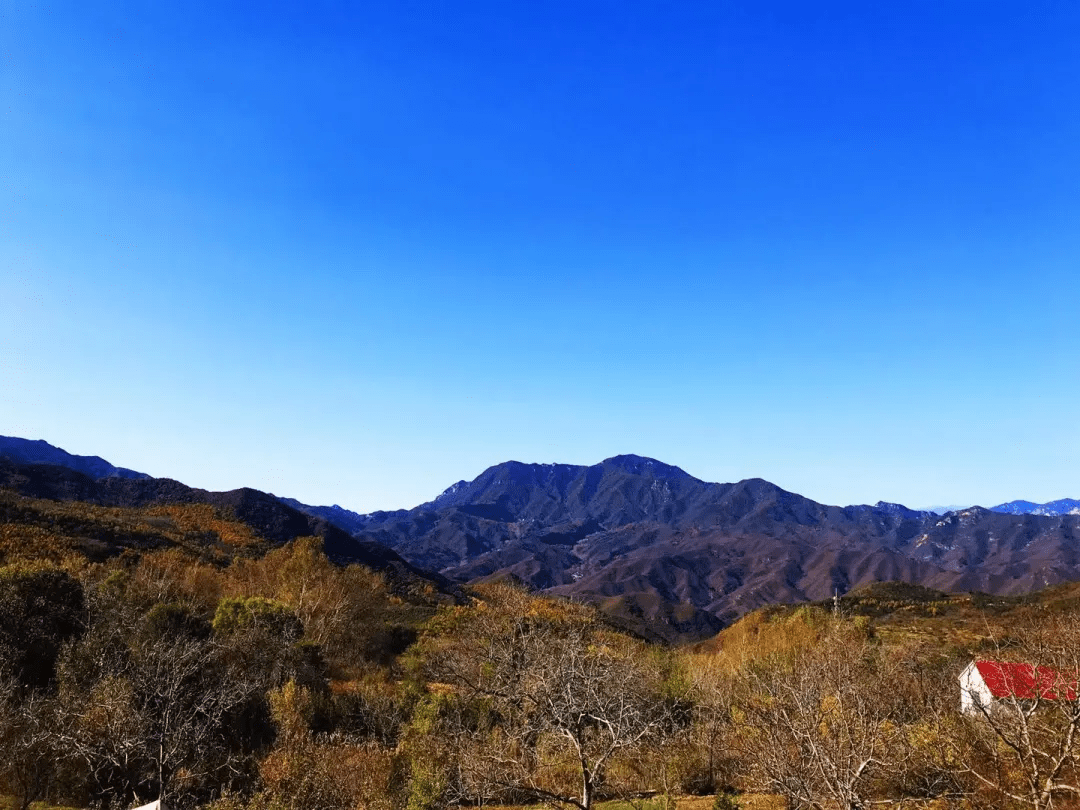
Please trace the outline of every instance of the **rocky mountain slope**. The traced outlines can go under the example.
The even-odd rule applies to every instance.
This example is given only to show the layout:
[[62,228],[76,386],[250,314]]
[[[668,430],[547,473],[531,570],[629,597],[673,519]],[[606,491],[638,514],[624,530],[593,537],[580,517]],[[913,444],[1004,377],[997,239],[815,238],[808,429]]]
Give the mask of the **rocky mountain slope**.
[[366,517],[356,535],[388,545],[419,566],[437,570],[460,582],[511,575],[537,589],[600,603],[609,613],[649,623],[675,639],[708,633],[752,609],[770,603],[820,600],[874,581],[897,580],[945,590],[1017,594],[1080,577],[1080,516],[1007,515],[976,507],[941,516],[888,503],[842,507],[820,504],[757,478],[723,485],[701,481],[675,467],[637,456],[618,456],[592,466],[504,463],[491,468],[471,482],[458,482],[432,501],[411,510]]

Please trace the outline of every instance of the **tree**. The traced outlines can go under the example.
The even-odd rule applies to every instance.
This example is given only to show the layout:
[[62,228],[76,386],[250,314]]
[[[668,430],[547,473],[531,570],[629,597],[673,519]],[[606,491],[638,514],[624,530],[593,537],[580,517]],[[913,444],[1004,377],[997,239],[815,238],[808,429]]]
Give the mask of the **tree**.
[[83,591],[79,582],[63,571],[45,566],[9,566],[0,568],[0,676],[6,671],[21,683],[36,688],[43,688],[53,680],[57,658],[64,642],[82,632],[85,618]]
[[591,810],[599,791],[610,786],[605,773],[616,757],[658,739],[671,729],[673,703],[664,696],[663,670],[630,640],[602,628],[585,610],[569,605],[562,614],[552,606],[506,589],[492,592],[503,598],[500,605],[482,605],[457,615],[466,617],[462,624],[428,650],[429,677],[453,685],[456,694],[421,706],[437,714],[437,723],[456,741],[452,767],[446,786],[459,800],[501,797],[551,802]]
[[691,731],[691,743],[702,760],[696,781],[688,785],[696,792],[712,792],[733,787],[735,773],[738,769],[736,748],[731,744],[733,737],[733,710],[737,680],[736,674],[723,659],[711,654],[687,655],[688,674],[693,700],[694,722]]
[[381,575],[359,565],[342,567],[331,562],[323,552],[321,539],[314,537],[301,538],[269,552],[260,559],[238,559],[227,571],[227,591],[234,596],[271,596],[293,609],[303,625],[306,638],[320,646],[332,664],[346,671],[367,660],[387,657],[387,647],[399,652],[413,640],[411,636],[396,639],[393,629],[386,626],[386,621],[393,612],[386,583]]
[[299,639],[303,632],[303,625],[293,610],[281,602],[263,597],[255,596],[246,598],[240,597],[230,597],[221,600],[216,610],[212,625],[215,633],[222,636],[248,630],[260,630],[291,642]]
[[123,589],[111,584],[94,591],[92,625],[86,636],[67,648],[61,660],[59,692],[63,722],[58,724],[59,744],[81,761],[94,799],[104,803],[136,794],[146,798],[161,798],[180,806],[208,797],[218,788],[246,781],[253,772],[255,748],[271,743],[273,732],[264,695],[292,677],[321,686],[320,673],[305,645],[295,643],[303,628],[293,612],[279,603],[260,598],[222,600],[213,625],[183,605],[158,603],[140,615],[125,599]]
[[154,639],[144,638],[133,648],[126,668],[97,679],[88,691],[72,689],[64,694],[65,720],[59,733],[64,747],[82,759],[100,798],[119,797],[136,793],[148,798],[174,799],[179,804],[208,785],[226,780],[238,767],[237,756],[244,757],[234,744],[230,721],[247,702],[262,695],[266,685],[227,665],[222,644],[212,639],[162,637]]
[[833,619],[818,644],[774,654],[747,666],[742,677],[742,693],[737,702],[742,724],[736,733],[745,760],[750,766],[749,780],[757,790],[784,795],[793,808],[867,808],[874,779],[900,766],[905,756],[900,723],[904,712],[889,689],[894,670],[889,660],[861,632]]
[[27,810],[32,802],[43,797],[55,775],[54,765],[63,754],[56,749],[54,727],[55,702],[51,697],[22,686],[11,678],[0,678],[0,792],[15,795],[19,810]]

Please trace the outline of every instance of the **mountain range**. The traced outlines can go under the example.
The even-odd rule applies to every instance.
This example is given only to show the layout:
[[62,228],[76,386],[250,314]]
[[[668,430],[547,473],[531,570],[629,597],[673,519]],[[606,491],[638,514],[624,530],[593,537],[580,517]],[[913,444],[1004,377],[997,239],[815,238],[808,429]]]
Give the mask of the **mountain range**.
[[6,458],[17,463],[30,464],[57,465],[77,471],[93,479],[112,478],[149,479],[149,475],[132,470],[115,466],[97,456],[80,456],[71,454],[42,440],[30,440],[14,437],[0,436],[0,458]]
[[[260,525],[259,532],[280,542],[291,534],[321,534],[329,552],[344,561],[367,555],[384,568],[446,584],[512,577],[536,590],[597,603],[606,613],[668,641],[707,637],[739,616],[768,603],[822,600],[876,581],[904,581],[946,591],[979,591],[1012,596],[1064,581],[1080,580],[1080,514],[1038,512],[1039,505],[1017,502],[992,509],[973,507],[941,515],[884,502],[843,507],[823,505],[758,478],[732,483],[706,483],[673,466],[636,455],[620,455],[591,466],[508,462],[493,466],[471,481],[460,481],[415,509],[359,514],[338,506],[313,506],[251,490],[209,494],[166,479],[68,476],[35,467],[38,482],[21,488],[39,495],[118,505],[197,499],[226,507]],[[0,487],[27,474],[0,467]]]
[[1045,516],[1072,515],[1080,515],[1080,500],[1066,498],[1039,504],[1024,500],[1016,500],[993,507],[992,511],[1008,514],[1032,514]]
[[1017,594],[1080,577],[1080,516],[1012,515],[975,507],[941,516],[889,503],[840,507],[823,505],[758,478],[723,484],[704,482],[673,466],[627,454],[589,466],[506,463],[491,467],[473,481],[457,483],[430,502],[410,510],[351,517],[354,535],[385,544],[416,564],[461,582],[513,576],[535,589],[598,603],[610,614],[645,623],[674,639],[703,635],[764,604],[820,600],[875,581],[898,580],[944,590]]

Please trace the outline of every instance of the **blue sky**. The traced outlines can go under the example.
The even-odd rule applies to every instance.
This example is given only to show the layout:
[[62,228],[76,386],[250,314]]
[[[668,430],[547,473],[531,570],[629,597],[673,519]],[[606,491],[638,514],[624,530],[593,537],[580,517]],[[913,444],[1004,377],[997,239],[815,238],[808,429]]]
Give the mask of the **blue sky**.
[[502,460],[592,464],[616,453],[648,454],[715,482],[759,476],[823,502],[981,503],[1080,496],[1080,343],[1075,316],[1080,230],[1080,6],[1064,2],[652,2],[80,3],[7,1],[0,18],[0,430],[213,490],[247,486],[361,511],[412,506]]

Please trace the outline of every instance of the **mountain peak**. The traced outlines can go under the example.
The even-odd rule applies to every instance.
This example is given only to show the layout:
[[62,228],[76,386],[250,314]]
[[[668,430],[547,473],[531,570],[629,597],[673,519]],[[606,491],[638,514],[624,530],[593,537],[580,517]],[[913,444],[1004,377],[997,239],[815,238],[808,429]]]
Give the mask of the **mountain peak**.
[[603,461],[600,465],[615,467],[631,474],[654,477],[687,479],[694,478],[680,468],[653,459],[632,454],[624,454],[611,457]]
[[461,491],[467,486],[469,482],[465,480],[460,480],[447,488],[434,499],[431,503],[435,504],[439,504],[446,501]]

